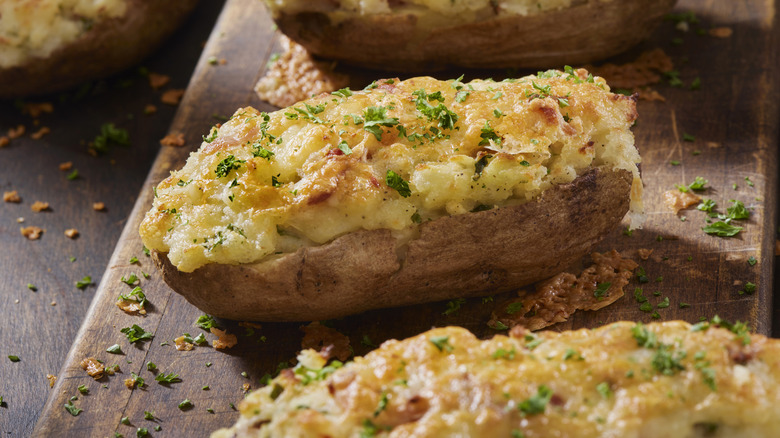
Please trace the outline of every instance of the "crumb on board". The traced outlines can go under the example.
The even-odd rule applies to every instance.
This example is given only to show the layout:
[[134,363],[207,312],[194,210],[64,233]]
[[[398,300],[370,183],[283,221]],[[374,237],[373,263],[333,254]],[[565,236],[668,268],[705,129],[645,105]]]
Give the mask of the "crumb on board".
[[124,385],[129,389],[134,389],[136,385],[136,380],[132,378],[126,378],[128,379],[124,379]]
[[16,219],[17,223],[23,223],[25,221],[24,217],[19,217]]
[[116,372],[120,372],[119,366],[115,364],[116,365],[113,365],[105,367],[105,374],[111,376],[115,374]]
[[157,108],[155,105],[151,104],[147,104],[144,108],[144,111],[143,109],[144,114],[149,115],[153,114],[157,112]]
[[92,377],[96,380],[98,380],[104,376],[105,368],[103,364],[93,357],[84,358],[80,363],[81,368],[86,371],[88,375]]
[[665,191],[664,194],[664,204],[676,214],[681,210],[688,208],[699,203],[701,199],[700,197],[690,192],[682,192],[676,189]]
[[10,143],[10,139],[6,136],[0,136],[0,148],[2,148],[9,145]]
[[36,201],[31,205],[31,210],[34,212],[50,211],[50,206],[48,202]]
[[66,237],[73,239],[77,238],[79,236],[79,232],[78,230],[74,228],[69,228],[71,229],[66,229],[64,233]]
[[30,226],[26,227],[20,227],[20,231],[23,236],[30,240],[35,240],[39,239],[44,232],[42,228],[35,226]]
[[102,202],[93,202],[92,206],[93,210],[98,211],[105,211],[106,209],[106,207],[104,203]]
[[7,135],[9,139],[15,139],[20,137],[25,134],[26,129],[24,125],[19,125],[15,128],[12,128],[8,130],[8,134]]
[[46,377],[49,383],[50,388],[53,387],[57,380],[57,376],[56,376],[52,374],[47,374]]
[[170,76],[167,75],[150,72],[148,76],[150,86],[155,90],[161,88],[166,85],[170,82]]
[[236,335],[232,334],[228,334],[225,330],[221,330],[215,327],[211,327],[210,332],[219,337],[211,343],[215,349],[224,349],[231,348],[237,344],[237,339]]
[[639,87],[638,90],[640,100],[651,101],[657,101],[664,102],[666,101],[665,97],[655,90],[648,87]]
[[33,132],[30,136],[32,139],[39,140],[45,135],[50,133],[51,131],[49,127],[44,126],[34,133]]
[[188,351],[193,350],[194,346],[192,343],[186,341],[186,336],[182,335],[174,340],[176,350],[183,351]]
[[[131,300],[127,300],[119,297],[116,303],[117,307],[126,313],[133,315],[139,314],[142,315],[146,315],[146,311],[141,303],[137,301]],[[178,350],[178,343],[177,348]]]
[[19,203],[21,202],[21,198],[16,190],[12,190],[14,191],[8,191],[4,192],[3,198],[4,202],[15,203]]
[[68,162],[64,162],[59,164],[59,170],[64,171],[68,171],[72,169],[73,165],[73,163],[69,161]]
[[713,28],[709,30],[709,35],[718,38],[727,38],[731,37],[733,33],[733,29],[732,28],[723,26],[724,27],[719,27]]
[[646,248],[639,248],[638,250],[637,248],[637,253],[641,260],[648,260],[652,253],[653,253],[654,249]]
[[322,353],[325,353],[326,358],[335,357],[342,361],[347,360],[352,354],[350,346],[350,341],[348,337],[335,329],[323,325],[316,321],[304,326],[299,327],[304,333],[301,343],[301,350],[311,349],[318,350]]
[[160,140],[160,144],[164,146],[177,147],[183,147],[186,143],[183,133],[170,133]]
[[48,102],[42,102],[38,103],[28,102],[23,105],[22,109],[22,113],[30,116],[33,118],[37,118],[44,113],[53,113],[54,109],[52,103]]
[[169,89],[164,92],[161,97],[161,101],[162,103],[175,106],[178,105],[185,91],[184,89]]
[[50,304],[50,306],[56,306],[56,301],[51,301]]
[[246,394],[247,393],[248,393],[251,388],[251,385],[248,383],[244,383],[242,386],[242,392]]
[[335,63],[315,61],[303,47],[283,35],[280,39],[284,52],[267,70],[265,74],[258,82],[255,87],[255,91],[261,99],[279,107],[286,107],[317,94],[334,91],[347,86],[350,78],[346,75],[334,72]]

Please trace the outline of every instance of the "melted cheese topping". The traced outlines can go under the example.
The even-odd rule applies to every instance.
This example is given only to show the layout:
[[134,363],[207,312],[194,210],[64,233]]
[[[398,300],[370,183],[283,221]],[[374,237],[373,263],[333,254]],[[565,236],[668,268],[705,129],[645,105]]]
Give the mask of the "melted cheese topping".
[[612,437],[774,437],[780,428],[780,342],[756,335],[745,338],[722,328],[696,329],[684,322],[674,321],[643,326],[624,321],[593,330],[539,333],[514,337],[498,336],[481,342],[465,329],[453,327],[435,329],[404,341],[386,341],[380,348],[334,371],[312,361],[313,350],[304,351],[294,372],[284,372],[264,388],[249,395],[240,406],[241,416],[235,426],[215,432],[211,438],[292,436],[341,437],[373,436],[384,437]]
[[632,98],[611,93],[601,78],[593,79],[583,70],[570,73],[552,72],[507,82],[476,81],[466,84],[423,77],[403,81],[383,80],[363,91],[324,94],[268,115],[251,108],[239,109],[227,123],[211,131],[199,151],[192,153],[183,169],[174,172],[157,187],[154,202],[139,230],[146,247],[168,253],[168,259],[182,271],[189,272],[207,263],[252,263],[277,253],[292,252],[304,245],[323,244],[341,235],[358,230],[389,229],[409,238],[420,221],[531,201],[552,185],[568,183],[596,165],[633,172],[631,210],[641,214],[641,184],[637,164],[640,160],[630,128],[637,115]]
[[88,31],[99,21],[123,16],[127,8],[127,0],[3,0],[0,4],[0,62],[0,68],[8,68],[23,65],[31,58],[45,58],[58,49],[75,41]]

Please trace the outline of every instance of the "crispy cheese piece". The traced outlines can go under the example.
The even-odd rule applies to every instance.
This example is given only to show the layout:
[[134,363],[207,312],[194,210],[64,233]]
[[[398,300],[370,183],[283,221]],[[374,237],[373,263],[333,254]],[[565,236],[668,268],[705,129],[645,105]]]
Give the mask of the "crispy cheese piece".
[[500,335],[482,342],[465,329],[453,327],[435,329],[403,341],[388,340],[380,348],[339,368],[307,361],[291,371],[283,372],[266,387],[249,395],[240,406],[241,416],[233,428],[216,431],[211,438],[291,436],[376,437],[589,437],[774,437],[780,429],[780,341],[746,333],[740,323],[726,328],[676,321],[644,325],[623,321],[592,330],[536,333],[528,337],[519,329],[514,337]]
[[184,168],[176,171],[158,185],[153,203],[139,230],[147,248],[163,252],[180,271],[190,272],[207,263],[237,264],[258,262],[275,254],[294,252],[304,246],[324,244],[344,234],[361,230],[387,229],[412,239],[419,222],[481,209],[521,204],[534,200],[553,185],[569,183],[595,166],[629,170],[634,176],[631,195],[631,210],[634,220],[642,213],[642,186],[637,166],[640,160],[630,128],[636,118],[635,101],[630,97],[611,93],[602,79],[592,77],[584,70],[550,71],[534,76],[500,82],[477,80],[466,84],[456,80],[441,81],[428,77],[380,80],[365,90],[321,95],[269,114],[250,108],[239,109],[229,121],[210,130],[199,150],[191,154]]

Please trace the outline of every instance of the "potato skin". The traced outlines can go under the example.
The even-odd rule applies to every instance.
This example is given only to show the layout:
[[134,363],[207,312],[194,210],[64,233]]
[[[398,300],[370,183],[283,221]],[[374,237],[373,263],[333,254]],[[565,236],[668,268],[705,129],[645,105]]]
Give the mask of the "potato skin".
[[410,14],[384,14],[357,16],[333,25],[324,13],[306,12],[290,14],[281,13],[275,19],[280,30],[315,55],[359,66],[384,70],[416,72],[442,69],[453,66],[475,68],[545,68],[584,64],[606,58],[624,51],[645,39],[675,4],[676,0],[587,0],[558,11],[550,11],[537,15],[488,19],[463,25],[433,29],[428,32],[418,29],[416,17]]
[[95,23],[91,30],[83,34],[79,39],[54,51],[48,58],[33,58],[23,65],[0,70],[0,99],[15,98],[49,93],[64,90],[82,82],[116,73],[139,62],[148,55],[181,24],[195,6],[198,0],[127,0],[127,14],[119,18],[102,20]]
[[152,255],[166,283],[200,309],[215,316],[237,320],[296,321],[331,319],[378,308],[401,306],[464,297],[485,296],[514,289],[551,276],[563,270],[586,254],[604,237],[618,225],[628,210],[632,176],[630,172],[597,167],[580,176],[571,183],[555,186],[547,190],[536,200],[516,206],[440,218],[420,225],[420,237],[399,249],[389,230],[359,231],[342,236],[325,245],[303,248],[296,252],[258,263],[241,265],[208,264],[190,273],[181,272],[169,262],[165,254],[154,251]]

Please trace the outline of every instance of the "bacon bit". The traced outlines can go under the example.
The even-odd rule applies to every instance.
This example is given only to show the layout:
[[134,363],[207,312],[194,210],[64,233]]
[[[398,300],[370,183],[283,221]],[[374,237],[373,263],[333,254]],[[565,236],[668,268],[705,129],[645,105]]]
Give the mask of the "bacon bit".
[[637,248],[637,253],[641,260],[648,260],[651,254],[653,253],[654,249],[642,248],[638,249]]
[[73,163],[69,161],[68,162],[64,162],[59,164],[59,170],[64,171],[68,171],[72,169],[73,165]]
[[36,201],[31,205],[31,210],[34,212],[40,212],[50,210],[50,207],[48,202]]
[[709,35],[718,38],[728,38],[732,36],[733,32],[732,28],[728,27],[716,27],[718,28],[713,28],[709,30]]
[[[139,302],[132,300],[126,300],[119,297],[116,303],[118,308],[127,313],[133,315],[139,314],[144,315],[148,312],[144,309]],[[177,349],[179,349],[177,342]]]
[[22,113],[30,115],[33,118],[38,118],[41,114],[46,113],[53,113],[54,109],[52,103],[48,102],[42,102],[40,103],[25,103],[22,109]]
[[148,77],[150,86],[156,90],[166,85],[170,82],[170,76],[162,74],[154,73],[149,73]]
[[658,48],[653,50],[644,52],[633,62],[621,65],[618,65],[609,63],[599,67],[588,66],[586,69],[591,70],[594,74],[602,77],[606,79],[612,89],[619,88],[635,89],[660,82],[662,78],[661,73],[673,70],[674,66],[670,57],[661,49]]
[[18,193],[15,189],[14,191],[8,191],[4,192],[3,198],[4,202],[15,203],[19,203],[21,202],[21,198],[19,197]]
[[79,235],[79,233],[77,229],[73,228],[69,229],[66,229],[64,233],[66,237],[73,239],[77,238]]
[[160,140],[160,144],[164,146],[177,147],[181,147],[186,144],[183,133],[172,133],[167,135],[162,139]]
[[320,352],[326,360],[332,357],[335,357],[342,361],[346,360],[353,354],[350,350],[350,341],[348,337],[333,328],[327,327],[316,321],[306,326],[299,327],[304,333],[301,343],[301,350],[310,349],[320,350]]
[[237,337],[233,334],[229,334],[225,331],[219,329],[215,327],[211,327],[210,332],[220,338],[213,341],[212,344],[215,349],[224,349],[231,348],[237,344]]
[[144,108],[144,114],[149,115],[153,114],[157,112],[157,108],[155,105],[151,104],[147,104]]
[[26,129],[24,125],[18,125],[15,129],[13,128],[9,129],[8,134],[8,138],[11,139],[15,139],[20,137],[25,134]]
[[682,192],[676,189],[664,192],[664,201],[665,205],[675,212],[676,215],[680,210],[688,208],[700,202],[701,198],[698,196],[690,192]]
[[349,85],[349,76],[332,71],[335,63],[315,61],[305,48],[282,35],[280,42],[284,51],[279,58],[265,73],[255,86],[255,91],[261,99],[279,107],[286,107],[317,94],[325,92],[331,92]]
[[125,386],[129,389],[134,389],[136,385],[136,380],[132,378],[128,378],[124,380],[124,382]]
[[191,343],[185,341],[186,336],[182,335],[174,340],[175,344],[175,348],[180,351],[189,351],[193,349],[194,345]]
[[89,357],[84,359],[80,362],[80,366],[86,371],[88,375],[92,377],[96,380],[98,380],[103,377],[104,373],[106,370],[103,364],[102,364],[92,357]]
[[251,389],[251,385],[248,383],[244,383],[242,386],[242,392],[246,394]]
[[[534,331],[556,323],[566,321],[576,310],[597,310],[612,303],[624,295],[623,287],[628,284],[638,264],[631,260],[622,258],[617,251],[613,250],[606,254],[592,253],[591,257],[594,263],[578,276],[564,272],[537,285],[533,294],[522,291],[517,292],[519,297],[497,306],[488,325],[495,327],[499,321],[509,327],[522,326],[528,330]],[[599,285],[611,283],[603,296],[596,297],[595,292]],[[507,311],[508,307],[515,303],[523,303],[520,310],[510,315]],[[515,331],[510,332],[513,336]]]
[[50,133],[51,132],[50,128],[43,126],[45,127],[42,127],[36,132],[30,135],[31,138],[35,140],[39,140],[45,135]]
[[53,387],[57,380],[57,376],[51,374],[47,374],[46,377],[48,379],[50,388]]
[[21,228],[19,229],[22,235],[30,240],[36,240],[40,238],[44,231],[42,228],[34,226],[30,226]]
[[6,136],[0,136],[0,148],[2,148],[9,145],[10,143],[10,139]]
[[178,105],[185,91],[184,89],[171,89],[164,92],[161,98],[161,102],[173,106]]
[[105,211],[106,209],[106,207],[104,203],[102,202],[94,202],[92,205],[93,210],[98,211]]

